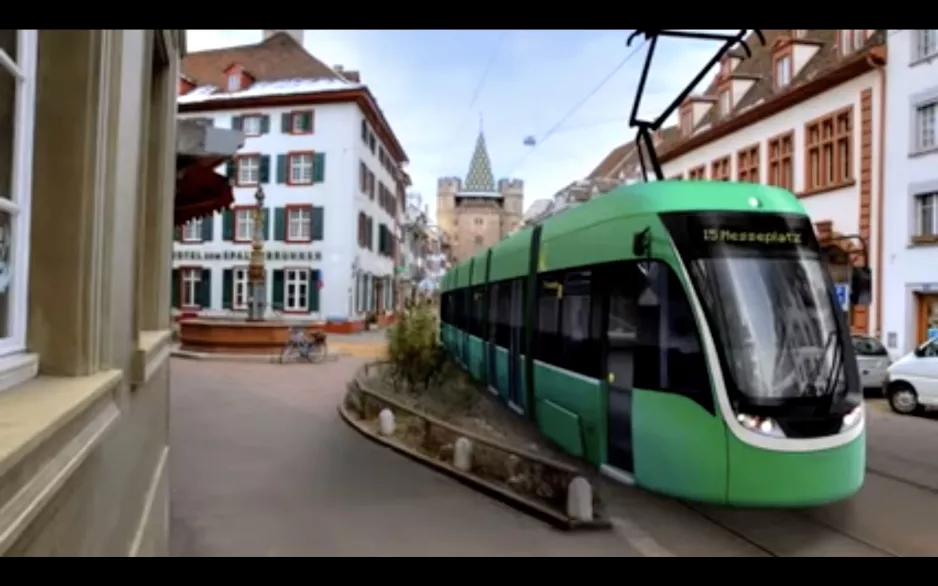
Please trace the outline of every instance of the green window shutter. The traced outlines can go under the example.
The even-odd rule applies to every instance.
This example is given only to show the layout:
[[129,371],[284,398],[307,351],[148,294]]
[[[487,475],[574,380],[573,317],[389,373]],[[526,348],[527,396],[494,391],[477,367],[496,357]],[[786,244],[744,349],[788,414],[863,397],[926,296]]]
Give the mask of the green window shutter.
[[226,176],[229,180],[233,180],[235,177],[236,169],[236,165],[234,160],[228,160],[225,165],[225,172]]
[[239,130],[243,130],[243,117],[239,116],[234,116],[232,119],[232,129]]
[[302,127],[305,131],[309,132],[313,132],[314,112],[312,109],[302,114]]
[[211,308],[211,269],[202,269],[201,274],[201,278],[198,287],[198,303],[201,308]]
[[315,153],[313,163],[313,183],[320,183],[324,181],[325,161],[325,153]]
[[313,312],[319,312],[319,284],[320,274],[318,270],[311,270],[310,272],[308,292],[308,311]]
[[286,183],[288,174],[288,155],[282,154],[277,156],[277,164],[276,181],[278,184],[282,184]]
[[284,305],[284,270],[272,270],[272,300],[274,305],[282,309]]
[[263,208],[262,229],[262,239],[266,241],[270,239],[270,208],[268,207]]
[[233,269],[224,269],[223,274],[222,309],[231,309],[233,304],[233,289],[234,285],[233,280]]
[[263,116],[261,116],[260,123],[261,134],[268,134],[270,131],[270,118],[267,114]]
[[234,224],[233,211],[230,209],[224,209],[222,213],[222,239],[225,241],[232,241],[234,234]]
[[180,307],[180,289],[181,285],[180,274],[180,269],[172,269],[171,282],[171,307],[176,308]]
[[174,226],[174,235],[173,237],[174,241],[181,241],[182,239],[182,227],[180,226]]
[[285,208],[275,208],[274,235],[274,241],[286,241],[285,220],[286,222],[285,213]]
[[281,129],[284,134],[290,133],[291,129],[291,113],[287,112],[281,115]]
[[324,208],[316,206],[312,208],[311,217],[311,227],[310,232],[312,240],[317,241],[324,239]]
[[202,242],[211,242],[213,239],[213,227],[215,214],[213,213],[202,218]]
[[261,155],[259,158],[259,183],[266,184],[270,182],[270,155]]

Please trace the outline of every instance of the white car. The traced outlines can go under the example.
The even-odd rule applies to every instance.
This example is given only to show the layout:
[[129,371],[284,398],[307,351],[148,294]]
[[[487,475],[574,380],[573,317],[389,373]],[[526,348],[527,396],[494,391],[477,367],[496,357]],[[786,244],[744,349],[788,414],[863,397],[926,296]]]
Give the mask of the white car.
[[884,392],[891,408],[896,412],[902,414],[911,414],[927,408],[938,408],[938,336],[922,344],[912,352],[900,358],[889,367]]
[[860,375],[861,384],[865,392],[869,390],[878,394],[883,391],[887,376],[887,370],[891,363],[888,351],[879,340],[871,336],[859,335],[853,335],[852,340]]

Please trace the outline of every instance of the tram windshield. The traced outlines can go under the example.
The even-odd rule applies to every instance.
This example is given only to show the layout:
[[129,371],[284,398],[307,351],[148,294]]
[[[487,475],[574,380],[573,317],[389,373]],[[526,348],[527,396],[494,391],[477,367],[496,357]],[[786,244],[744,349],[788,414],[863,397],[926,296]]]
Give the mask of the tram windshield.
[[769,406],[793,399],[825,399],[845,393],[853,376],[847,362],[854,361],[853,354],[847,352],[838,316],[839,308],[809,220],[804,216],[755,213],[717,213],[669,214],[662,218],[684,259],[694,287],[702,303],[719,351],[729,392],[751,403]]

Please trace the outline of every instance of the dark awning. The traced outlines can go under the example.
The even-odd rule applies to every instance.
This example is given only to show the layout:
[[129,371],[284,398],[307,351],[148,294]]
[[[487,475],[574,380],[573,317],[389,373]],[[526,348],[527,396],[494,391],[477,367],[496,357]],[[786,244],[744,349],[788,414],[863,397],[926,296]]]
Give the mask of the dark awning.
[[178,122],[177,133],[177,165],[175,201],[174,210],[174,225],[180,226],[192,219],[205,216],[229,207],[234,201],[232,189],[228,178],[215,172],[215,168],[229,160],[243,144],[244,138],[240,131],[215,128],[206,124],[200,120],[183,120]]

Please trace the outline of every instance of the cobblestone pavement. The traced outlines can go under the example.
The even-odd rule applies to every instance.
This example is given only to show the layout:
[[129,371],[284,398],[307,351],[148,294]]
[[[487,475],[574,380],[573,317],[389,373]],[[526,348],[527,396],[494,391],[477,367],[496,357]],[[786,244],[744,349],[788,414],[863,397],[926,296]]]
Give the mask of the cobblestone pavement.
[[620,532],[563,533],[369,441],[343,423],[335,412],[346,383],[362,360],[343,357],[318,365],[281,365],[172,359],[171,478],[171,548],[174,556],[628,556],[639,555]]

